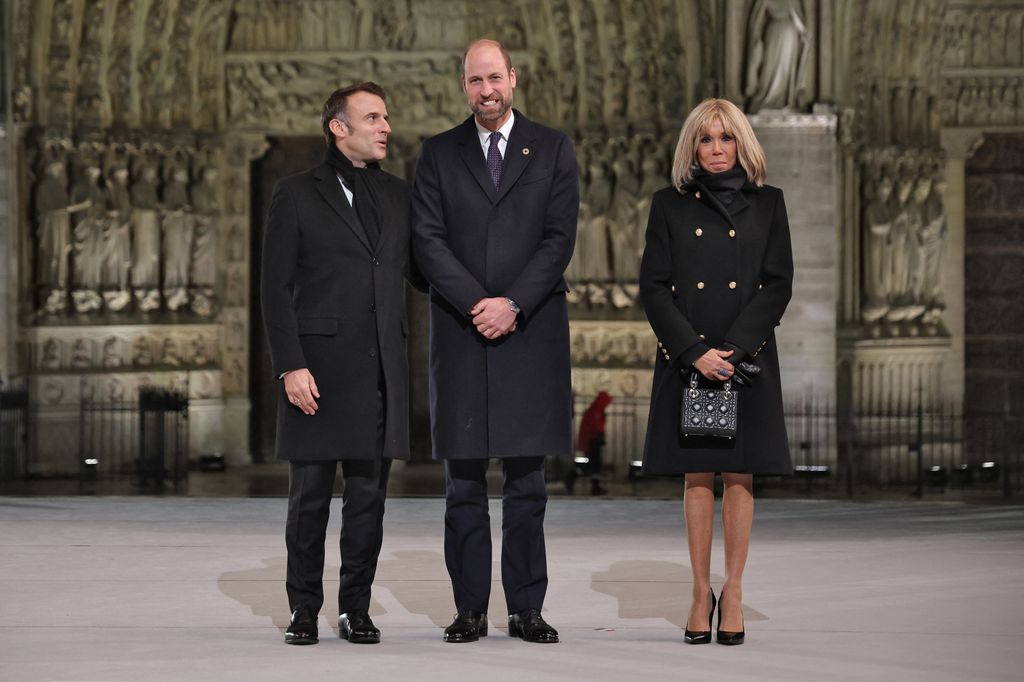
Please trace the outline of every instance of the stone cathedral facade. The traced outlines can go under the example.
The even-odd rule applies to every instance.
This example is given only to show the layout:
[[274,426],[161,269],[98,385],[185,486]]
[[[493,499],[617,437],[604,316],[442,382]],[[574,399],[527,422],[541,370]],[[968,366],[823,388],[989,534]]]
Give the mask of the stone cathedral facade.
[[[234,464],[264,458],[268,391],[258,307],[258,250],[270,185],[299,159],[311,166],[321,153],[319,109],[331,89],[359,80],[376,80],[388,90],[393,129],[388,169],[411,180],[420,142],[469,115],[458,79],[462,50],[473,37],[496,37],[510,48],[519,77],[515,104],[532,118],[570,132],[577,145],[582,199],[576,251],[569,270],[575,393],[586,396],[601,390],[641,401],[648,396],[656,343],[637,302],[637,275],[651,193],[667,184],[677,133],[688,110],[705,96],[727,96],[747,110],[769,157],[769,182],[786,190],[797,272],[794,300],[779,330],[784,384],[790,396],[814,392],[852,409],[881,400],[967,403],[1018,414],[1024,411],[1019,347],[1024,338],[1020,244],[1024,205],[1024,1],[1010,0],[480,0],[8,0],[3,6],[0,152],[0,378],[23,377],[30,385],[41,473],[74,446],[78,402],[129,397],[143,384],[188,391],[193,452],[224,452]],[[410,297],[414,385],[423,404],[426,334],[422,300]]]

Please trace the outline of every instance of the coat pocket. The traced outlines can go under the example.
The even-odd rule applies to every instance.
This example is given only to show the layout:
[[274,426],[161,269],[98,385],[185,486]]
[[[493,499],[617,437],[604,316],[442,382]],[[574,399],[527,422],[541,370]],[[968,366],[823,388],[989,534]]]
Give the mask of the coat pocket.
[[337,318],[306,318],[298,320],[298,331],[299,335],[317,335],[332,336],[337,334],[339,325]]

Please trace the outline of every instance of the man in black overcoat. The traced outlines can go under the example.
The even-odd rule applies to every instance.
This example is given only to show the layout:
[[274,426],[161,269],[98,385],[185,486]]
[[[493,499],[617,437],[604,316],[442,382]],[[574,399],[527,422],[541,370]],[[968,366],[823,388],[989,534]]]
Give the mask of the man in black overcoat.
[[385,158],[390,130],[384,91],[375,83],[360,83],[334,92],[323,106],[322,121],[327,147],[323,164],[281,181],[275,187],[266,227],[262,268],[262,304],[275,378],[280,380],[276,455],[289,462],[289,495],[286,531],[287,563],[286,589],[292,616],[284,641],[293,644],[317,643],[317,617],[323,601],[324,544],[337,463],[341,461],[344,480],[340,550],[339,630],[342,637],[358,643],[378,643],[380,634],[367,613],[381,542],[386,489],[391,459],[409,457],[409,393],[404,277],[410,273],[409,233],[410,191],[408,183],[381,170],[378,163]]
[[558,642],[558,633],[541,618],[547,578],[543,522],[547,498],[544,477],[545,456],[567,456],[573,449],[569,335],[564,272],[572,255],[579,203],[577,166],[571,141],[564,133],[536,124],[511,107],[516,75],[506,48],[491,40],[473,42],[464,54],[462,83],[474,115],[458,126],[423,143],[413,194],[413,248],[419,268],[430,284],[430,402],[434,456],[446,462],[445,556],[458,614],[443,636],[446,642],[468,642],[487,634],[487,612],[491,579],[491,538],[485,475],[490,458],[501,458],[504,469],[501,571],[511,635],[535,642]]

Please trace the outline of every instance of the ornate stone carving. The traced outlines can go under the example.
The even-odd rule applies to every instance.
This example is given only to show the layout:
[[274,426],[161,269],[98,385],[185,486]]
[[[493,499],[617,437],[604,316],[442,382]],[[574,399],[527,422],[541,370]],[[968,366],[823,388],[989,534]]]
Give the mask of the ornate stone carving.
[[800,0],[755,0],[748,19],[747,40],[747,68],[745,93],[749,110],[774,109],[792,110],[802,107],[806,102],[803,92],[807,69],[809,35],[804,11]]
[[613,322],[579,321],[573,320],[570,326],[573,365],[583,367],[593,366],[614,367],[651,367],[656,354],[656,340],[652,331],[646,322]]
[[941,263],[946,227],[942,198],[943,184],[938,156],[933,153],[915,153],[888,149],[867,152],[862,172],[862,193],[863,199],[861,243],[861,319],[874,337],[932,335],[942,333],[940,316],[945,307],[941,281]]
[[35,205],[37,220],[37,272],[36,279],[43,300],[41,306],[46,312],[55,313],[65,311],[70,282],[69,273],[71,246],[71,232],[69,206],[70,199],[66,186],[66,162],[60,153],[44,156],[42,178],[35,190]]

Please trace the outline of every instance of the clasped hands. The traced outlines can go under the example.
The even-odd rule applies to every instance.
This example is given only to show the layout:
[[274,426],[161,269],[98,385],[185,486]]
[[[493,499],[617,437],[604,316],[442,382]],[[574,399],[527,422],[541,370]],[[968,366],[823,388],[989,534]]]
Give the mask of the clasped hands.
[[731,379],[744,386],[753,386],[753,380],[761,371],[757,365],[746,361],[747,353],[726,342],[727,349],[710,349],[691,364],[706,378],[710,380],[725,381]]
[[469,312],[472,317],[472,321],[478,332],[488,339],[492,340],[515,331],[517,315],[511,308],[508,301],[505,297],[484,298],[477,302]]
[[693,362],[693,366],[707,379],[717,381],[724,381],[730,378],[734,372],[734,366],[725,359],[733,355],[734,351],[730,350],[721,350],[713,348],[707,351]]

